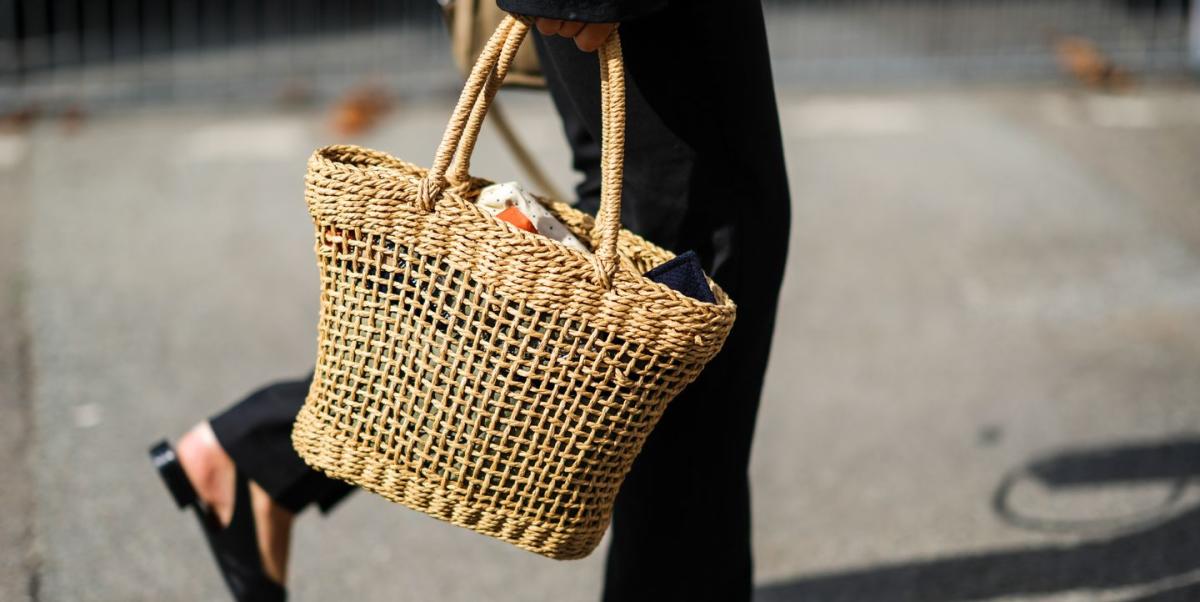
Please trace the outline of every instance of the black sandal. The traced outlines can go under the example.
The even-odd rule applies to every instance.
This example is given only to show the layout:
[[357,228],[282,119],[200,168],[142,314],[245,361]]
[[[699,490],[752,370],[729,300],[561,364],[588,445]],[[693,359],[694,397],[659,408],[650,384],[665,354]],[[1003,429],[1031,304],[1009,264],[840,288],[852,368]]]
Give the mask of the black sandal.
[[226,583],[237,602],[285,602],[286,589],[268,577],[264,570],[257,540],[256,526],[251,504],[248,479],[240,472],[236,474],[235,505],[230,525],[223,527],[215,513],[200,499],[185,473],[173,448],[165,439],[150,448],[150,456],[160,476],[180,509],[193,508]]

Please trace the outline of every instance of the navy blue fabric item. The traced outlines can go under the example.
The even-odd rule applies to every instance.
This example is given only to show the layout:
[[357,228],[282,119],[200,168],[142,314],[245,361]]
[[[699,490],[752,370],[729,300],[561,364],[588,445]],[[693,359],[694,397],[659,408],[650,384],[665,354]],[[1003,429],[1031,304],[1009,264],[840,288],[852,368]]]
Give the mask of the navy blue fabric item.
[[698,257],[694,251],[689,250],[647,272],[645,276],[651,280],[665,285],[683,294],[698,300],[710,303],[716,303],[715,298],[707,282]]

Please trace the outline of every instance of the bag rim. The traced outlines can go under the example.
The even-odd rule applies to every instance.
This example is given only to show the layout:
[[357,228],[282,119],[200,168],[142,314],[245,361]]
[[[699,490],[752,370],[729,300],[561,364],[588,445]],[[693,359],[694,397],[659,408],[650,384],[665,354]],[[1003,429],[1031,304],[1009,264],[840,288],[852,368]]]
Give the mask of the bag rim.
[[[415,189],[428,170],[383,151],[352,145],[336,144],[318,148],[309,160],[310,174],[315,163],[337,171],[356,172],[369,179],[378,180],[394,190],[395,184],[408,185]],[[591,265],[590,255],[542,236],[522,231],[490,216],[467,198],[493,181],[473,177],[468,181],[446,190],[445,196],[475,219],[471,221],[502,232],[512,238],[552,249],[582,267]],[[736,302],[705,272],[705,277],[713,291],[717,303],[710,303],[693,298],[652,280],[635,270],[630,260],[622,254],[617,270],[625,280],[643,289],[647,287],[671,297],[675,303],[686,305],[700,312],[732,315],[736,314]],[[314,211],[314,199],[310,198],[308,202],[313,219],[323,225],[338,225],[354,227],[389,238],[391,233],[380,231],[364,220],[344,220],[345,214],[340,212]],[[419,217],[437,215],[438,209],[426,215],[418,209],[413,195],[401,194],[386,199],[403,203],[403,209],[394,203],[380,204],[378,196],[366,199],[366,206],[383,210],[372,212],[377,215],[389,212],[399,211]],[[673,258],[675,254],[622,227],[622,237],[633,237],[637,242],[649,245]],[[541,204],[560,217],[559,204],[578,211],[569,205],[533,194]],[[379,162],[364,163],[346,160],[345,155],[350,154],[366,155]],[[469,275],[471,271],[467,266],[453,265]],[[584,236],[591,240],[591,232],[585,232]]]

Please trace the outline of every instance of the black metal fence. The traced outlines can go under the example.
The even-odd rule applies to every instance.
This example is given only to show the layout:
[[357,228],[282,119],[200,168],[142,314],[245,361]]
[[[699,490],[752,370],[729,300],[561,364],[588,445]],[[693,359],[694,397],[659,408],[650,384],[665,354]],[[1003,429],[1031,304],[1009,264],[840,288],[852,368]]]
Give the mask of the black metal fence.
[[270,40],[318,35],[331,32],[361,30],[416,21],[429,22],[440,14],[434,3],[334,0],[264,0],[236,2],[229,0],[0,0],[4,39],[7,71],[20,73],[43,68],[84,63],[140,59],[158,54],[258,44]]
[[801,2],[771,2],[767,4],[776,78],[785,84],[816,85],[877,82],[988,81],[1056,77],[1060,72],[1054,50],[1067,35],[1085,38],[1102,52],[1106,59],[1137,76],[1150,77],[1182,74],[1189,69],[1189,22],[1192,0],[810,0]]
[[322,94],[364,78],[374,77],[402,91],[424,89],[443,80],[452,81],[441,9],[431,0],[0,0],[0,103],[31,102],[43,105],[84,102],[94,105],[156,100],[225,99],[259,99],[281,94]]
[[[263,99],[299,91],[322,96],[358,80],[372,79],[405,95],[453,86],[456,76],[449,62],[440,8],[431,0],[0,0],[0,110],[9,105],[113,104],[140,101],[207,99]],[[1043,78],[1055,75],[1054,39],[1066,35],[1085,36],[1125,69],[1146,76],[1183,73],[1187,68],[1190,0],[768,0],[766,8],[776,71],[781,86]]]

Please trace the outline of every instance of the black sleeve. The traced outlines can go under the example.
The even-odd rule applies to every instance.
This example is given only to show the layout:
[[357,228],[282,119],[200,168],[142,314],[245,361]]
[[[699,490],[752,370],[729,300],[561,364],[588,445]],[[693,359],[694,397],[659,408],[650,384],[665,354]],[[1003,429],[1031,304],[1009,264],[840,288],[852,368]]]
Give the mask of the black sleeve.
[[652,14],[666,7],[668,0],[497,0],[497,4],[502,10],[519,15],[596,23],[628,21]]

